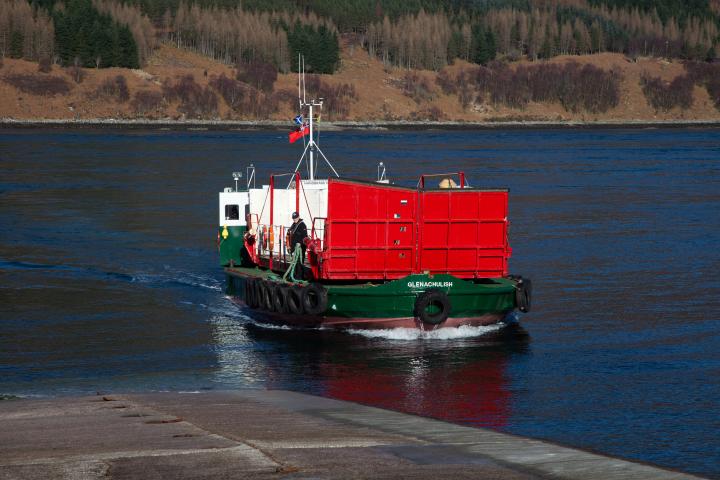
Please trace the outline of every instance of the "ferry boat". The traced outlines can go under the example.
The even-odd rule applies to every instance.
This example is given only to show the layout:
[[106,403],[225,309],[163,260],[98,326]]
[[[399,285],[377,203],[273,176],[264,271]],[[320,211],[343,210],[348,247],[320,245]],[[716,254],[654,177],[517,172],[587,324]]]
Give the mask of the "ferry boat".
[[[488,325],[502,321],[513,310],[530,311],[532,287],[531,280],[507,273],[511,250],[508,240],[508,190],[471,188],[463,172],[421,175],[415,188],[392,184],[387,178],[384,164],[379,164],[377,178],[369,181],[341,177],[319,147],[314,112],[322,107],[322,99],[306,100],[303,75],[299,75],[298,86],[300,113],[295,120],[298,126],[288,140],[303,140],[304,150],[293,171],[270,174],[267,183],[256,187],[256,166],[248,165],[244,172],[233,172],[235,185],[219,193],[219,224],[217,238],[220,263],[227,276],[227,294],[262,322],[304,327],[355,328],[414,328],[428,330],[450,327]],[[293,246],[287,234],[294,211],[307,226],[307,237]],[[317,178],[318,160],[326,162],[329,178]],[[308,175],[300,175],[303,164]]]

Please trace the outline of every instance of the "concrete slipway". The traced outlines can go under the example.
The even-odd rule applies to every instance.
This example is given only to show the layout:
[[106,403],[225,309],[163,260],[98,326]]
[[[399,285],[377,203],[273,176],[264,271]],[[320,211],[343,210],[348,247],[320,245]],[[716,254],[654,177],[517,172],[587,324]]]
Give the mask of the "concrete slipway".
[[397,478],[428,479],[442,478],[505,479],[692,479],[697,477],[521,437],[452,424],[345,402],[286,391],[245,390],[228,392],[143,394],[0,401],[0,479],[179,479],[370,478],[393,479]]

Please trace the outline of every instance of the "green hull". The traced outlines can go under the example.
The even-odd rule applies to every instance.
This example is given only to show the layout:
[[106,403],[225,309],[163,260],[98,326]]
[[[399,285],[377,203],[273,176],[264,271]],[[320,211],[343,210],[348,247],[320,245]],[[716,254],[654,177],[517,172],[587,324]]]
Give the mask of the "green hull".
[[[421,323],[415,314],[417,300],[425,291],[432,290],[444,293],[449,301],[448,318],[432,328],[440,326],[474,325],[496,323],[517,307],[517,280],[503,278],[474,281],[463,280],[447,274],[435,275],[417,274],[379,284],[329,284],[323,285],[327,292],[327,307],[323,313],[316,315],[292,315],[258,309],[258,313],[278,323],[313,325],[358,326],[371,327],[404,326],[417,327]],[[275,281],[275,277],[265,270],[253,268],[235,268],[226,268],[228,275],[228,294],[247,304],[245,282],[250,278]]]
[[[218,232],[220,241],[219,248],[220,266],[243,265],[243,252],[245,251],[244,242],[244,235],[246,231],[246,226],[234,226],[224,227],[220,226]],[[223,233],[227,227],[227,238]]]

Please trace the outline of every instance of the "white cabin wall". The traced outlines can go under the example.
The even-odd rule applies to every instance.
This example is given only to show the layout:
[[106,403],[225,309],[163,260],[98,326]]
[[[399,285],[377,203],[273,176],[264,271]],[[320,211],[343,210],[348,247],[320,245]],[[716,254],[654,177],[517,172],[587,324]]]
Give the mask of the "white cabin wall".
[[[300,191],[299,200],[299,213],[310,229],[313,217],[327,217],[327,185],[322,188],[308,188]],[[296,207],[295,189],[276,188],[273,194],[274,200],[273,224],[289,226],[292,222],[291,215]],[[261,215],[259,223],[267,226],[270,222],[270,198],[267,185],[261,188],[250,190],[250,213]]]
[[[245,207],[249,202],[248,192],[236,192],[219,192],[219,226],[246,226],[245,215]],[[227,220],[225,217],[225,206],[230,204],[238,205],[239,209],[239,220]]]
[[[251,214],[260,215],[263,208],[263,204],[266,203],[265,210],[263,215],[264,221],[261,218],[260,223],[263,224],[267,224],[269,219],[269,207],[270,201],[268,193],[269,186],[265,185],[257,189],[252,189],[249,191],[250,197],[250,210]],[[251,219],[255,222],[255,216]],[[255,228],[256,224],[251,227]]]

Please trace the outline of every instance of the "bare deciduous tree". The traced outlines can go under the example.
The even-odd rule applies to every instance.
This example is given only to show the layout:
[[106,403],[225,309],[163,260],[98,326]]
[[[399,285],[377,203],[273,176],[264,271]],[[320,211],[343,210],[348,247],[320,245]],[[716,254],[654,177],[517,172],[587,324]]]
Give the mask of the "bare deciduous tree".
[[74,61],[72,66],[68,68],[68,73],[75,82],[79,84],[83,81],[85,77],[85,73],[82,67],[81,68],[81,63],[79,57],[75,57]]
[[672,82],[666,82],[658,77],[652,77],[645,73],[641,78],[640,82],[647,101],[657,111],[669,111],[676,107],[678,107],[684,110],[690,108],[693,102],[693,91],[694,83],[690,76],[686,75],[677,76]]

